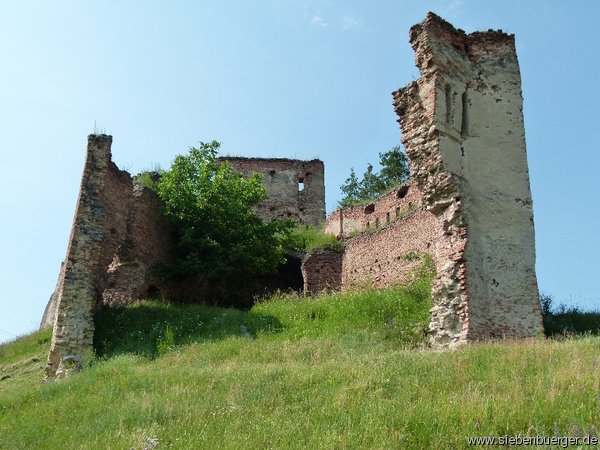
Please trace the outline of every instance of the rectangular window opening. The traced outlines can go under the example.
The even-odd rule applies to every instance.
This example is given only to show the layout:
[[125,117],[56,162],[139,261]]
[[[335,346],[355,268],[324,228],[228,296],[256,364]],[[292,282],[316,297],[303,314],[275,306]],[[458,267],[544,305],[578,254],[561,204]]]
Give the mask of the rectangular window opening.
[[446,112],[446,123],[450,124],[451,126],[452,122],[452,97],[453,97],[452,93],[452,89],[450,85],[446,83],[445,90]]
[[305,186],[304,182],[304,178],[299,178],[298,181],[298,191],[300,192],[304,191]]
[[468,137],[469,133],[469,117],[468,98],[466,90],[462,95],[462,110],[461,133],[461,137],[464,139]]

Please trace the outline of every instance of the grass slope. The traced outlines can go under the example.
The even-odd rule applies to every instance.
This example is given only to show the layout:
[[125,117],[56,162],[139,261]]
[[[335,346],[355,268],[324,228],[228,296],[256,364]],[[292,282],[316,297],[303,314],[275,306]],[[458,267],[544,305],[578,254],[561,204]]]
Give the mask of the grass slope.
[[[0,381],[0,449],[51,448],[158,448],[467,448],[467,435],[541,435],[597,433],[600,414],[600,339],[596,337],[528,342],[473,345],[460,351],[440,353],[419,349],[430,306],[428,280],[422,279],[409,288],[332,295],[313,299],[283,296],[258,304],[249,312],[196,306],[177,306],[146,302],[97,317],[98,358],[82,373],[58,382],[40,383],[41,371]],[[0,348],[0,375],[17,360],[29,361],[48,341],[42,333]]]

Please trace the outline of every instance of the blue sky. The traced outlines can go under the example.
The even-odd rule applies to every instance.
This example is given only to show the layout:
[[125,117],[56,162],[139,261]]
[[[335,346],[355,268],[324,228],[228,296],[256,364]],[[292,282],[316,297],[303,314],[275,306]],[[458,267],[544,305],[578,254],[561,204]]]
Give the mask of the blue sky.
[[596,284],[600,246],[597,229],[600,216],[595,197],[599,194],[598,109],[600,98],[597,21],[600,3],[594,0],[565,1],[551,0],[459,0],[327,1],[323,0],[197,1],[36,1],[0,3],[0,165],[4,171],[0,180],[0,249],[0,342],[36,328],[58,275],[60,262],[64,259],[85,156],[86,136],[97,128],[113,135],[113,157],[119,166],[134,173],[157,164],[167,168],[174,156],[201,141],[220,140],[224,154],[323,159],[326,167],[327,209],[332,211],[340,197],[339,188],[353,166],[361,174],[368,162],[377,163],[378,153],[399,144],[400,134],[391,102],[391,92],[418,77],[407,30],[432,10],[464,30],[501,29],[515,34],[523,81],[525,123],[536,226],[537,270],[540,289],[564,303],[598,307],[600,296]]

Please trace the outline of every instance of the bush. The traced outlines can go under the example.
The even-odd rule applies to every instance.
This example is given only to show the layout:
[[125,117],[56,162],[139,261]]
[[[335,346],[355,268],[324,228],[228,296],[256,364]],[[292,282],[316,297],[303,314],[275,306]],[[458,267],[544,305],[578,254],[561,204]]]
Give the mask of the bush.
[[256,204],[267,198],[260,174],[254,173],[247,178],[234,171],[228,163],[218,161],[217,156],[220,143],[213,141],[209,143],[201,142],[199,148],[192,147],[187,155],[178,155],[172,164],[171,168],[163,173],[158,183],[157,192],[165,204],[164,213],[176,226],[178,238],[175,262],[162,262],[158,268],[163,278],[174,280],[197,277],[202,285],[224,297],[243,288],[257,276],[275,272],[280,264],[285,262],[283,244],[293,226],[292,222],[276,221],[265,224],[252,209]]
[[540,298],[545,334],[547,337],[584,334],[600,334],[600,312],[594,311],[584,311],[576,306],[567,306],[561,303],[558,307],[554,307],[552,297],[546,294],[541,294]]
[[291,230],[286,243],[286,247],[291,250],[293,250],[309,252],[313,250],[322,248],[329,249],[339,252],[343,251],[344,247],[342,243],[336,236],[326,233],[315,227],[302,226]]

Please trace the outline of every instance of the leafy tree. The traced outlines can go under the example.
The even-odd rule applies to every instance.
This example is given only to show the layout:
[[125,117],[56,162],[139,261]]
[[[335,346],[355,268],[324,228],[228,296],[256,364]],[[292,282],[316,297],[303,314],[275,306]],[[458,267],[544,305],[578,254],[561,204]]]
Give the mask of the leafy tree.
[[368,164],[367,169],[364,173],[362,179],[358,179],[353,168],[351,170],[350,175],[340,187],[343,197],[339,203],[342,207],[361,202],[373,200],[396,186],[400,185],[409,179],[410,173],[407,156],[401,151],[400,147],[396,146],[386,152],[379,153],[380,161],[382,168],[379,173],[374,173],[372,164]]
[[348,206],[359,201],[360,201],[361,192],[361,188],[360,183],[357,177],[353,168],[351,168],[351,172],[349,177],[340,188],[344,196],[341,202],[340,201],[340,206]]
[[381,194],[386,188],[385,184],[381,177],[377,174],[373,172],[373,166],[370,164],[368,164],[367,169],[364,173],[361,181],[360,182],[360,193],[361,199],[371,199],[375,198]]
[[386,188],[388,188],[399,185],[408,180],[410,176],[410,172],[408,164],[408,159],[405,153],[401,151],[400,146],[395,146],[387,152],[381,153],[379,155],[382,168],[379,175]]
[[227,295],[243,287],[258,275],[273,272],[285,261],[283,243],[293,226],[292,222],[275,221],[265,224],[252,209],[257,203],[267,198],[260,174],[254,173],[247,178],[234,171],[228,163],[218,161],[217,156],[220,143],[213,141],[209,143],[201,142],[199,148],[190,147],[188,155],[177,155],[170,169],[163,173],[157,187],[158,196],[164,201],[164,213],[177,227],[178,238],[175,262],[161,263],[159,270],[166,279],[181,279],[198,275],[208,287],[215,288],[218,294]]

